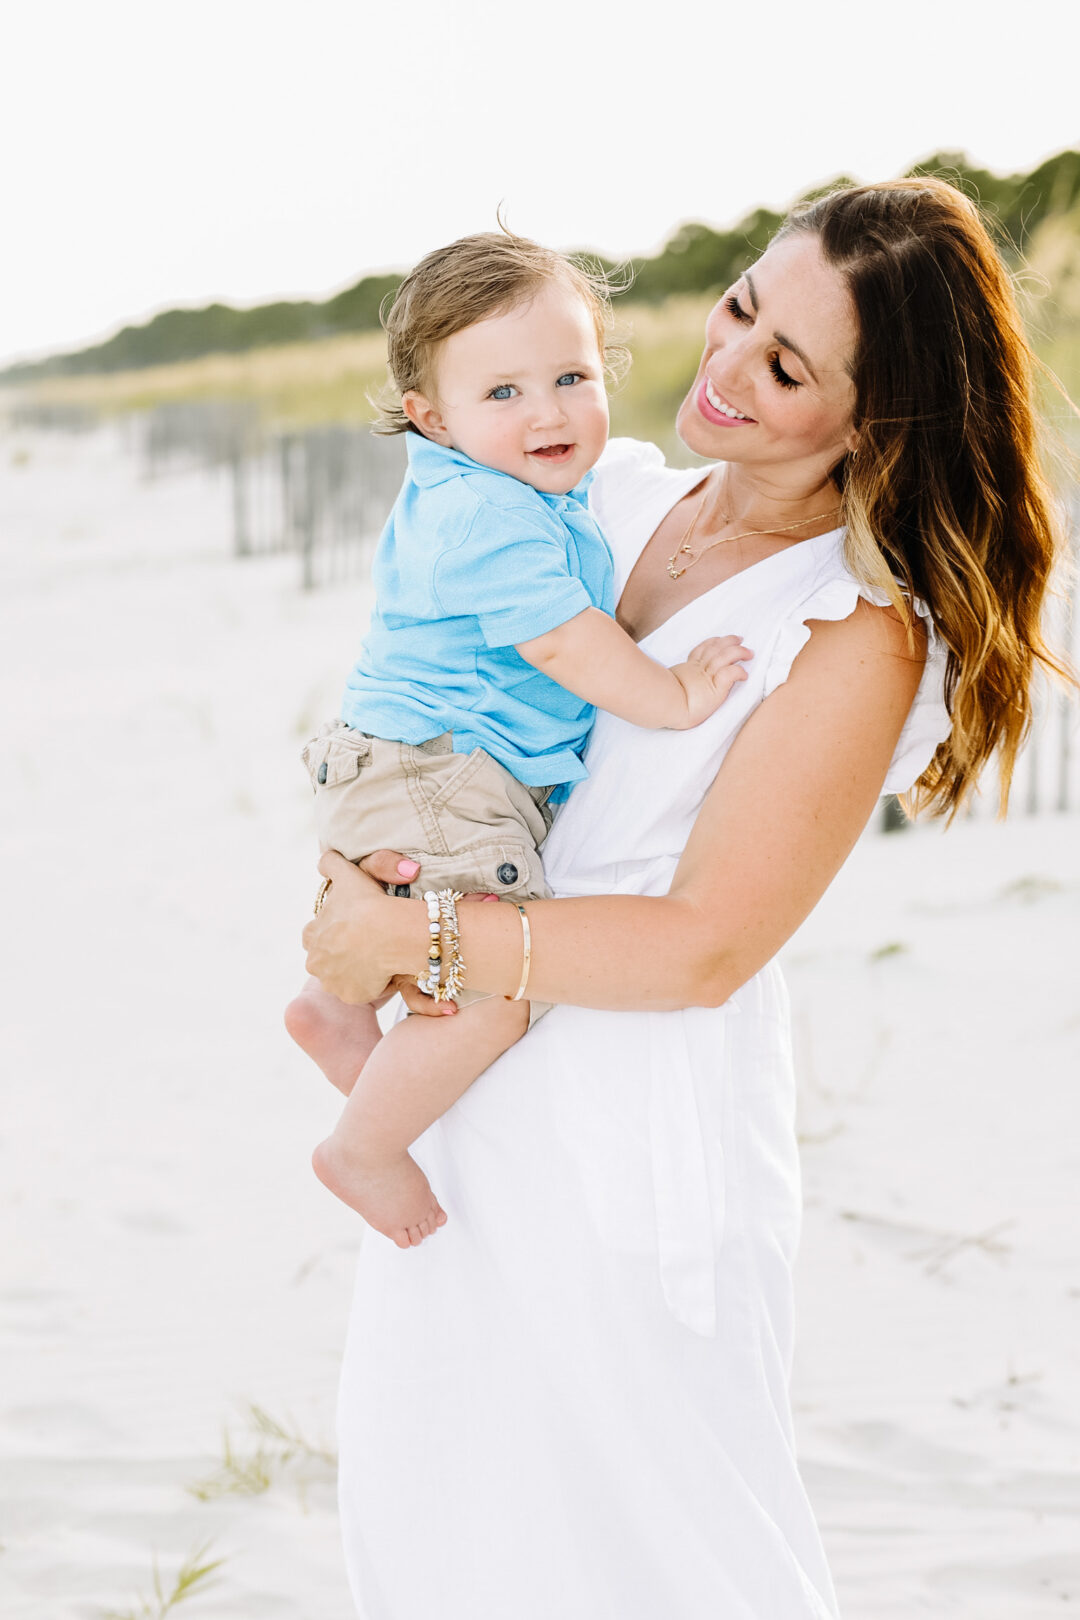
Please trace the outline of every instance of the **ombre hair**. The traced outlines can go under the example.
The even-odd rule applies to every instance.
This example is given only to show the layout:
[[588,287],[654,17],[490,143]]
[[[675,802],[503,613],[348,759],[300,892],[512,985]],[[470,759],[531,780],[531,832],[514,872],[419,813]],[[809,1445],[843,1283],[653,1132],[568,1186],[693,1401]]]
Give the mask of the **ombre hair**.
[[605,370],[614,378],[628,364],[628,351],[607,341],[612,323],[609,280],[601,271],[505,230],[462,238],[427,255],[404,279],[380,313],[387,334],[390,386],[373,402],[378,414],[372,430],[385,435],[415,430],[402,408],[401,395],[414,390],[432,399],[435,394],[435,365],[439,347],[446,339],[474,324],[529,302],[544,285],[559,281],[578,294],[591,316]]
[[904,803],[909,810],[951,815],[966,801],[992,756],[997,755],[1003,814],[1016,757],[1032,723],[1032,679],[1037,667],[1070,680],[1071,672],[1042,639],[1041,620],[1062,537],[1057,508],[1041,467],[1033,385],[1034,358],[1026,339],[1007,270],[974,205],[952,185],[933,177],[841,189],[800,207],[783,223],[779,237],[808,232],[817,235],[824,259],[843,275],[854,306],[857,334],[853,372],[857,450],[833,470],[847,527],[847,561],[859,579],[887,595],[911,626],[911,597],[923,598],[947,649],[946,696],[953,729]]

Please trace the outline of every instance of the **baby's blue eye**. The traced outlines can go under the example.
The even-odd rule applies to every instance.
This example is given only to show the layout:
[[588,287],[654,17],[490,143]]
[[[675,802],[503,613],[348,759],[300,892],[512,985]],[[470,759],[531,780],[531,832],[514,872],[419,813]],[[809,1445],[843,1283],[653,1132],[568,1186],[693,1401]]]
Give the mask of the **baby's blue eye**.
[[557,380],[556,386],[571,386],[581,379],[582,374],[578,373],[564,373]]
[[489,397],[498,400],[506,400],[512,397],[513,390],[511,385],[499,385],[492,390]]

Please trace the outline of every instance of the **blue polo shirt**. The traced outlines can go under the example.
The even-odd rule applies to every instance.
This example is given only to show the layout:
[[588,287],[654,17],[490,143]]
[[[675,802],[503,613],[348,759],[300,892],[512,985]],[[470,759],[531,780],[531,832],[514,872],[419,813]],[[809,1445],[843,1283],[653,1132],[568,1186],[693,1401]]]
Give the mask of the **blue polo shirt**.
[[348,679],[340,717],[349,725],[373,735],[415,744],[452,731],[454,752],[483,748],[522,782],[531,786],[568,785],[588,775],[580,759],[596,710],[535,669],[516,653],[514,645],[543,635],[590,607],[615,611],[612,554],[586,504],[591,473],[567,495],[548,495],[410,431],[406,436],[409,470],[381,537],[373,565],[376,608],[357,663]]

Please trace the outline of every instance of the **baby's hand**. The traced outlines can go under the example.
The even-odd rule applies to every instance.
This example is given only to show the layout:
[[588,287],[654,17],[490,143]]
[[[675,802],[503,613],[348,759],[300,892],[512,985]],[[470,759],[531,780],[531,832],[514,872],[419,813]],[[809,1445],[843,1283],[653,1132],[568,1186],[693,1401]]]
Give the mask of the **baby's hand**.
[[686,695],[687,717],[677,729],[690,729],[700,724],[712,714],[728,696],[734,684],[747,678],[747,672],[740,661],[750,659],[754,654],[741,644],[739,636],[730,635],[704,641],[693,649],[684,663],[672,667],[671,672],[681,684]]

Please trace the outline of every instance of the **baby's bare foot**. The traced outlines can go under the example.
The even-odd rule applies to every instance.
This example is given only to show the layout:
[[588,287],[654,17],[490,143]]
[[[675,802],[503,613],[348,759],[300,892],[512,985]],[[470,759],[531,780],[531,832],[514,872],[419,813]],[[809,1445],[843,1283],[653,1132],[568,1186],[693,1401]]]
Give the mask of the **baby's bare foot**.
[[315,1174],[336,1196],[362,1216],[368,1224],[403,1248],[418,1245],[446,1222],[447,1217],[438,1202],[424,1173],[408,1153],[391,1159],[368,1159],[352,1154],[335,1133],[315,1148],[312,1159]]
[[288,1006],[285,1013],[285,1023],[288,1033],[317,1064],[332,1084],[344,1094],[349,1095],[358,1076],[381,1036],[374,1010],[369,1006],[356,1006],[345,1003],[323,989],[316,979],[309,979],[301,992]]

